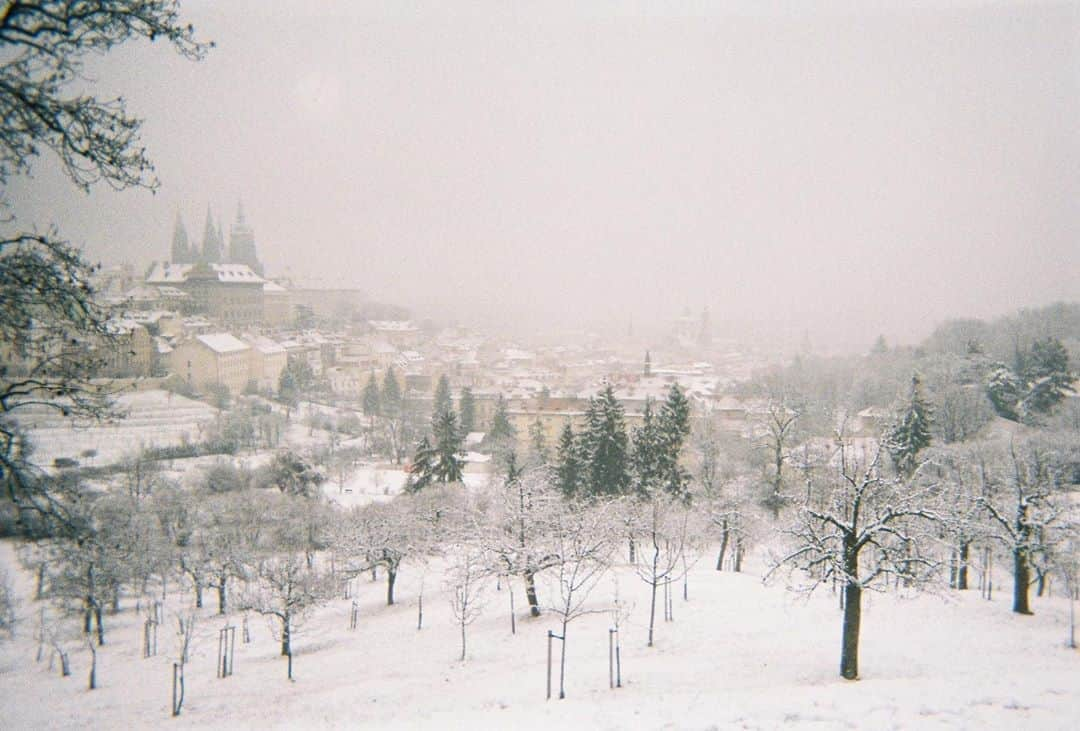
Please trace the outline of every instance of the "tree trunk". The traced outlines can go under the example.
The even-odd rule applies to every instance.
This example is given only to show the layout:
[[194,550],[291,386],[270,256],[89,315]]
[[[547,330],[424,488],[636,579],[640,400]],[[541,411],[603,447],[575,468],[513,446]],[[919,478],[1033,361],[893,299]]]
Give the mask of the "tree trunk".
[[652,648],[653,644],[654,629],[655,619],[655,609],[657,589],[657,582],[655,578],[651,584],[650,619],[649,617],[648,639],[647,646]]
[[741,572],[741,569],[743,557],[743,547],[742,538],[737,535],[735,540],[734,555],[734,571],[737,573]]
[[1047,582],[1046,578],[1048,573],[1042,568],[1036,567],[1035,571],[1036,573],[1036,593],[1037,597],[1043,597],[1046,590]]
[[396,567],[388,567],[387,572],[387,605],[394,605],[394,589],[396,578]]
[[201,584],[195,580],[194,585],[196,597],[196,608],[199,609],[203,608],[203,593]]
[[565,671],[566,657],[567,635],[567,622],[564,618],[562,625],[562,639],[561,646],[560,669],[560,686],[559,699],[565,699]]
[[283,656],[291,656],[291,635],[290,618],[286,617],[282,619],[281,654]]
[[846,537],[844,550],[845,554],[845,570],[848,576],[844,591],[844,606],[842,636],[841,677],[852,681],[858,678],[858,656],[861,613],[861,586],[858,581],[858,554],[854,547],[854,537]]
[[957,581],[957,590],[968,590],[968,567],[970,552],[970,541],[964,540],[959,544],[959,563]]
[[226,614],[227,608],[227,575],[223,572],[219,577],[219,581],[217,585],[218,601],[218,614],[222,615]]
[[95,605],[94,610],[94,615],[96,624],[97,636],[97,642],[99,646],[104,645],[104,632],[101,607],[99,605]]
[[460,624],[461,632],[461,661],[464,662],[466,658],[466,622],[462,621]]
[[534,617],[539,617],[541,613],[537,597],[533,571],[525,571],[523,575],[528,603],[530,608],[530,615]]
[[42,600],[44,597],[44,590],[46,569],[46,565],[43,561],[38,567],[36,575],[35,600]]
[[633,536],[628,537],[628,555],[629,563],[633,564],[636,560],[636,547],[635,542]]
[[727,521],[725,518],[722,522],[722,537],[716,565],[716,571],[723,571],[723,563],[729,539],[729,533]]
[[1013,552],[1014,562],[1014,591],[1012,612],[1028,615],[1032,614],[1029,605],[1028,591],[1030,582],[1030,568],[1028,564],[1026,550],[1022,547],[1016,547]]

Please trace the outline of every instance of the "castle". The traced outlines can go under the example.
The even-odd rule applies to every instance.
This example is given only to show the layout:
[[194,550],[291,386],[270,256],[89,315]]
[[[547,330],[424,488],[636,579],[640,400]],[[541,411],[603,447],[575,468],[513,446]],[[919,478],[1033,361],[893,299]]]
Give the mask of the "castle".
[[178,210],[174,228],[170,259],[172,264],[242,264],[248,267],[259,276],[263,276],[263,267],[257,256],[253,229],[246,223],[242,202],[238,206],[237,220],[231,227],[227,252],[220,221],[215,225],[209,205],[208,207],[201,248],[190,240],[181,216]]

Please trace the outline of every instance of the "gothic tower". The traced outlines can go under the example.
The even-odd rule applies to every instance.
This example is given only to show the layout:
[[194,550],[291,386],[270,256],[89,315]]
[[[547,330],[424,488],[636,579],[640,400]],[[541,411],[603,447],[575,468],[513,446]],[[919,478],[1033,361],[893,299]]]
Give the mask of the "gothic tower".
[[208,204],[206,223],[204,229],[202,252],[200,260],[208,264],[220,263],[222,259],[221,243],[214,225],[210,208]]
[[178,209],[175,221],[171,252],[171,262],[174,264],[183,264],[192,263],[194,258],[189,243],[188,235],[180,214]]
[[237,221],[231,226],[229,248],[229,262],[245,264],[261,276],[263,272],[262,266],[257,257],[254,235],[251,227],[247,225],[244,214],[242,200],[238,205]]

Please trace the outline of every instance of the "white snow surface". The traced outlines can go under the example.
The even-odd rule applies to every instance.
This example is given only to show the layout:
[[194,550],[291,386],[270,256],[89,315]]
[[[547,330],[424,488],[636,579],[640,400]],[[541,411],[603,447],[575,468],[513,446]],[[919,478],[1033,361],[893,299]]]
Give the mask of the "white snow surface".
[[[1012,615],[1006,591],[985,602],[976,591],[905,599],[892,595],[871,595],[864,606],[860,681],[848,682],[837,677],[841,614],[828,590],[807,601],[760,582],[760,564],[743,574],[713,571],[708,555],[690,572],[688,601],[676,590],[673,622],[664,622],[658,606],[656,646],[646,648],[647,588],[624,567],[617,571],[620,596],[635,603],[622,629],[622,689],[608,689],[608,613],[590,615],[569,625],[566,700],[545,700],[546,632],[560,629],[551,613],[529,619],[520,582],[514,581],[518,634],[510,634],[509,589],[487,586],[485,612],[468,630],[468,660],[458,661],[460,635],[451,618],[439,562],[406,564],[400,573],[395,606],[385,606],[385,577],[356,579],[360,618],[356,631],[347,630],[351,600],[336,599],[310,616],[295,635],[294,682],[286,680],[286,662],[266,620],[251,616],[252,644],[238,643],[233,677],[215,678],[218,628],[241,617],[215,617],[213,592],[208,592],[186,673],[186,697],[180,718],[170,719],[171,665],[176,653],[175,610],[190,607],[191,593],[172,594],[156,657],[141,658],[142,618],[128,599],[119,615],[106,615],[106,645],[98,651],[99,690],[86,691],[89,654],[82,642],[71,639],[72,678],[34,662],[37,603],[29,601],[30,576],[16,570],[12,544],[0,544],[0,560],[15,576],[23,597],[16,639],[0,642],[0,714],[5,728],[180,728],[601,729],[1076,729],[1080,711],[1080,652],[1065,647],[1068,606],[1063,598],[1034,599],[1034,617]],[[591,595],[597,610],[611,600],[615,581],[608,579]],[[423,583],[424,626],[417,631],[417,601]],[[550,585],[540,582],[541,602],[552,597]]]
[[[203,428],[216,417],[216,410],[207,404],[162,390],[149,390],[121,394],[116,399],[116,408],[127,416],[112,423],[94,423],[84,426],[62,417],[56,411],[44,409],[20,411],[16,415],[20,423],[27,429],[34,448],[33,460],[40,465],[51,465],[56,457],[77,458],[82,464],[97,465],[110,464],[123,457],[136,454],[142,447],[178,445],[186,438],[192,442],[201,441]],[[83,458],[81,453],[91,449],[97,450],[97,455],[91,459]]]

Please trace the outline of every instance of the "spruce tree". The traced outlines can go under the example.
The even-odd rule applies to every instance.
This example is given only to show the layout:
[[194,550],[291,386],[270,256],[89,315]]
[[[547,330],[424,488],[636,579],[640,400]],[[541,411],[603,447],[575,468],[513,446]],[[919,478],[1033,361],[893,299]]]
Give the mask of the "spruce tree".
[[443,414],[453,410],[449,380],[446,374],[442,374],[437,383],[434,395],[431,418],[433,428]]
[[663,447],[659,423],[654,414],[651,398],[647,398],[640,426],[633,429],[631,461],[634,491],[641,497],[647,497],[660,485],[663,471],[661,451]]
[[918,375],[913,374],[908,398],[893,425],[886,434],[886,445],[895,465],[900,473],[911,477],[918,465],[918,454],[931,443],[932,409],[922,392],[921,380]]
[[660,411],[658,428],[660,444],[660,462],[661,478],[664,488],[674,496],[686,497],[690,474],[681,466],[680,459],[682,448],[690,433],[690,404],[679,384],[672,384],[667,397]]
[[582,486],[583,474],[583,467],[580,457],[580,446],[578,438],[574,434],[571,423],[567,421],[561,433],[557,449],[556,464],[556,478],[558,487],[565,497],[570,498],[576,496]]
[[1069,355],[1062,343],[1056,338],[1048,337],[1034,343],[1024,359],[1023,377],[1028,384],[1028,391],[1021,405],[1022,411],[1026,414],[1047,414],[1072,391],[1072,374],[1069,368]]
[[435,471],[437,458],[436,452],[426,434],[421,440],[417,447],[410,470],[406,487],[407,491],[416,492],[431,484],[435,479]]
[[460,392],[459,401],[459,422],[462,433],[466,435],[475,431],[475,398],[470,387],[463,387]]
[[544,466],[549,462],[550,458],[543,426],[538,416],[529,427],[529,454],[528,458],[530,467],[540,467]]
[[435,447],[435,462],[433,474],[436,482],[443,483],[460,482],[463,476],[464,462],[460,455],[462,438],[458,428],[456,414],[451,410],[442,412],[435,425],[434,431]]
[[609,383],[590,403],[587,427],[583,437],[584,450],[588,457],[585,471],[587,476],[588,492],[594,495],[621,495],[626,493],[630,485],[629,460],[629,448],[623,408],[615,397],[613,388]]
[[502,455],[508,450],[513,448],[516,438],[516,431],[509,419],[508,411],[505,399],[500,393],[497,400],[492,420],[492,425],[485,438],[489,448],[493,454]]
[[380,397],[378,385],[373,371],[369,377],[362,394],[362,410],[365,416],[370,418],[378,415],[380,411]]
[[400,386],[395,372],[392,366],[388,366],[383,379],[382,388],[380,395],[380,403],[382,415],[393,420],[400,415],[403,400]]

